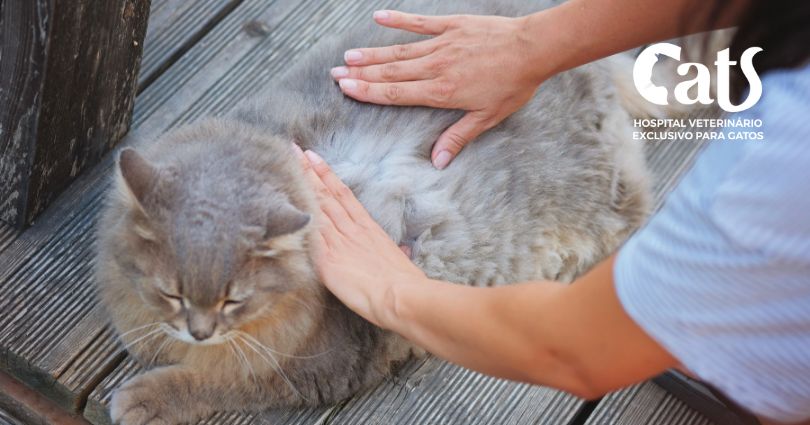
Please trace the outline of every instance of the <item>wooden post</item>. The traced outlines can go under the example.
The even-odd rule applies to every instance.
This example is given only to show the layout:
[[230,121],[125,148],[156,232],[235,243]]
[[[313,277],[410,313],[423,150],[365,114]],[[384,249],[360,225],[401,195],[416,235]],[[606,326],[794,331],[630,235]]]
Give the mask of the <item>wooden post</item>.
[[84,169],[94,164],[119,141],[128,129],[137,87],[137,77],[151,0],[0,0],[0,220],[19,227],[27,226]]

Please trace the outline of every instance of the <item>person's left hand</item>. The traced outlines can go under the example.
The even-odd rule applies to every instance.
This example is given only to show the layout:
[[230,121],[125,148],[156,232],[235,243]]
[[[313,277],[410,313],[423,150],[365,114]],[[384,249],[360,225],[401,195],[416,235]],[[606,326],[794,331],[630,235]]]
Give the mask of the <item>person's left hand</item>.
[[396,316],[395,290],[401,285],[419,284],[427,280],[426,276],[392,240],[373,219],[348,188],[332,171],[322,158],[312,151],[303,152],[295,145],[296,149],[307,176],[316,193],[321,212],[314,222],[318,226],[313,258],[319,275],[327,288],[348,307],[377,326],[390,329]]

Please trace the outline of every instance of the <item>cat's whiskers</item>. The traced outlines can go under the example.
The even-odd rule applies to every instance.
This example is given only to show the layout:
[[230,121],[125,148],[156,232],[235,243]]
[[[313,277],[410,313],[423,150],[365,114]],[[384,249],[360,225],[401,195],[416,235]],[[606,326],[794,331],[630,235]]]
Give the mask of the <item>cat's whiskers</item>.
[[239,348],[232,338],[227,340],[227,345],[233,354],[245,373],[249,376],[250,372],[248,368],[249,364],[245,362],[245,358],[239,354],[243,354],[238,351],[238,347]]
[[237,354],[234,348],[233,347],[233,343],[232,338],[228,338],[225,345],[227,346],[229,350],[237,361],[244,372],[247,372],[243,363]]
[[171,343],[175,340],[171,336],[164,332],[165,336],[164,335],[164,340],[158,348],[150,361],[148,367],[151,368],[155,363],[160,353],[165,347]]
[[309,401],[293,384],[284,372],[280,364],[270,351],[265,351],[269,359],[246,339],[244,339],[241,335],[237,333],[235,337],[243,342],[257,354],[261,358],[271,366],[282,378],[296,394],[304,400]]
[[258,381],[259,382],[252,365],[245,354],[235,337],[232,337],[228,339],[227,338],[228,344],[232,344],[233,347],[238,354],[237,358],[242,362],[244,362],[244,365],[247,369],[253,379],[258,385]]
[[253,343],[257,345],[263,349],[275,354],[290,358],[303,359],[310,359],[319,357],[332,352],[335,349],[330,349],[323,352],[311,355],[296,355],[285,353],[278,351],[259,341],[253,336],[243,331],[237,330],[233,331],[244,338],[250,339]]
[[161,325],[162,322],[155,322],[151,323],[136,327],[120,334],[119,333],[119,337],[122,341],[125,336],[126,336],[130,334],[147,328]]
[[124,348],[128,350],[135,345],[139,343],[144,341],[148,341],[152,339],[156,336],[161,334],[162,332],[166,332],[162,328],[158,328],[153,330],[142,336],[125,345]]

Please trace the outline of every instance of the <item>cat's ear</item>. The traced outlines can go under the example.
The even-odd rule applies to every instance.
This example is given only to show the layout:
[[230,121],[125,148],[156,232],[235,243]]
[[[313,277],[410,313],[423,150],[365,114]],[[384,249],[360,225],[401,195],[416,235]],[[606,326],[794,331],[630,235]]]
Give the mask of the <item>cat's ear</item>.
[[299,232],[305,228],[311,221],[311,216],[299,210],[287,202],[282,202],[272,206],[269,210],[262,240],[255,248],[253,252],[255,256],[266,257],[276,256],[279,252],[303,249],[304,238]]
[[158,179],[159,170],[133,149],[127,148],[120,152],[117,164],[117,187],[119,195],[134,213],[132,217],[132,231],[142,239],[152,241],[157,239],[150,219],[144,208],[144,200],[148,193],[152,190]]
[[284,202],[272,207],[268,213],[267,223],[265,230],[264,239],[269,239],[294,233],[302,229],[312,220],[310,215],[302,212],[287,202]]
[[118,169],[121,180],[118,187],[133,205],[143,210],[143,203],[146,196],[156,183],[158,176],[158,169],[144,158],[135,150],[131,148],[125,148],[120,153],[118,159]]

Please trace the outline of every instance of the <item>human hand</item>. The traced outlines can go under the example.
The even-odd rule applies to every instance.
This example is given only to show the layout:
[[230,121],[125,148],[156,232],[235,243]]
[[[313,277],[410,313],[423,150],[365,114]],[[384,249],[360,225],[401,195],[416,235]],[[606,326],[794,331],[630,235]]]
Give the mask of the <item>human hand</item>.
[[527,54],[534,43],[523,30],[525,23],[523,18],[457,15],[449,16],[423,16],[393,11],[376,11],[373,16],[377,24],[435,37],[409,44],[375,48],[361,48],[347,51],[344,56],[347,66],[334,67],[331,72],[344,94],[360,101],[389,105],[422,105],[441,108],[461,109],[467,111],[464,117],[444,131],[434,145],[431,156],[434,167],[444,169],[465,145],[522,107],[533,95],[540,83],[554,72],[543,68],[553,61],[535,61]]
[[395,288],[399,285],[414,285],[427,280],[425,274],[409,260],[406,249],[398,247],[368,213],[345,184],[334,174],[326,163],[313,151],[303,153],[296,144],[295,148],[309,181],[315,190],[321,213],[316,219],[317,235],[314,239],[314,262],[321,280],[332,293],[351,309],[377,326],[390,329],[396,316]]

